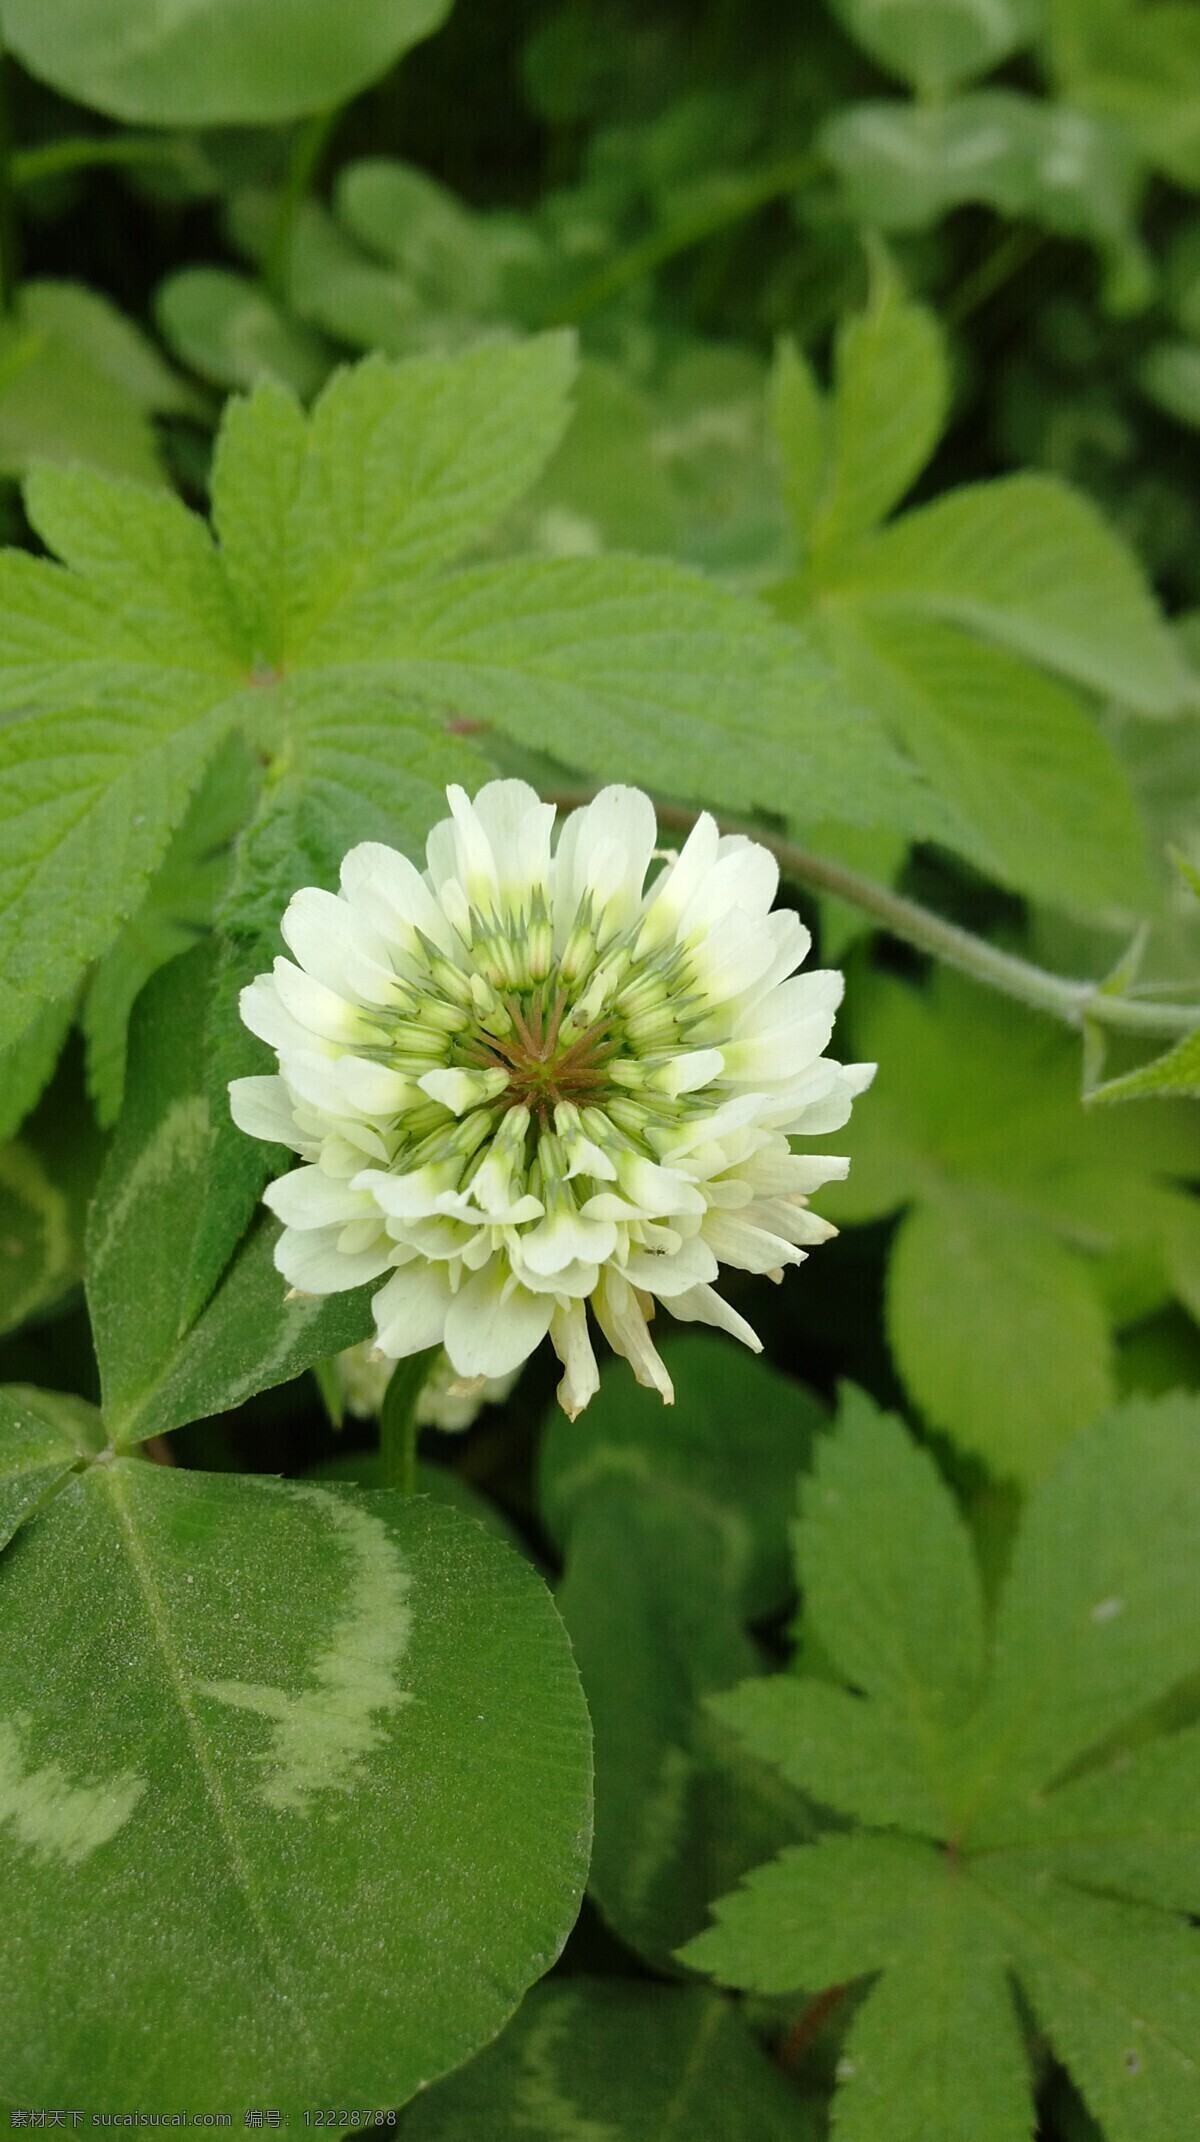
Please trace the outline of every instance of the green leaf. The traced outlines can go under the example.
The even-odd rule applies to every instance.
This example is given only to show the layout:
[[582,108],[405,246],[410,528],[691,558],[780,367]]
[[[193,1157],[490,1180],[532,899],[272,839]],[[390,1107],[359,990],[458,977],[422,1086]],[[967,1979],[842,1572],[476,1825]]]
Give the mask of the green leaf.
[[1115,696],[1146,714],[1167,714],[1194,700],[1195,686],[1132,557],[1084,497],[1050,476],[1023,473],[953,490],[867,541],[845,562],[830,593],[869,612],[902,610],[965,626],[1097,692]]
[[[88,1220],[87,1285],[107,1426],[122,1448],[207,1414],[228,1410],[255,1393],[296,1376],[318,1359],[365,1338],[371,1326],[369,1290],[291,1302],[271,1256],[279,1228],[264,1218],[258,1223],[215,1290],[247,1216],[241,1137],[228,1115],[223,1083],[207,1079],[205,1058],[213,1043],[209,1012],[215,983],[229,980],[217,946],[205,944],[175,960],[150,982],[135,1010],[128,1095]],[[249,1179],[249,1197],[257,1195],[258,1173]]]
[[[527,489],[560,436],[569,412],[566,397],[574,367],[572,337],[558,332],[525,343],[489,344],[453,360],[414,358],[395,366],[377,358],[334,374],[302,434],[298,414],[281,409],[281,389],[259,389],[247,405],[236,405],[222,434],[212,478],[213,516],[236,595],[260,627],[254,653],[266,664],[322,665],[361,658],[405,615],[411,581],[452,560]],[[273,545],[262,553],[258,541],[264,507],[256,482],[258,455],[277,453],[281,439],[284,447],[274,486],[281,511]],[[276,565],[268,611],[260,605],[268,558]]]
[[1007,218],[1026,218],[1066,237],[1084,239],[1099,249],[1107,264],[1105,299],[1115,312],[1144,309],[1154,290],[1154,270],[1139,233],[1136,219],[1141,177],[1140,161],[1124,128],[1104,117],[1001,87],[918,104],[870,101],[836,109],[818,130],[819,149],[841,176],[852,212],[869,228],[893,233],[924,229],[964,202],[985,203]]
[[116,475],[156,485],[162,478],[150,413],[193,410],[189,392],[133,325],[98,293],[69,282],[29,281],[22,286],[15,309],[0,328],[0,472],[23,476],[35,461],[83,462]]
[[966,0],[832,0],[833,10],[849,32],[886,71],[896,74],[933,99],[964,79],[988,72],[1022,44],[1030,42],[1040,25],[1038,0],[1002,0],[983,9]]
[[124,1086],[128,1020],[137,995],[152,974],[205,933],[229,877],[232,839],[246,817],[253,790],[252,769],[241,737],[234,737],[215,757],[197,791],[142,904],[93,971],[82,1007],[81,1024],[86,1041],[88,1083],[101,1125],[108,1128],[117,1118]]
[[750,1620],[774,1613],[789,1590],[787,1510],[796,1469],[806,1461],[822,1411],[808,1391],[719,1337],[687,1334],[667,1341],[666,1356],[675,1391],[675,1404],[665,1412],[658,1395],[617,1374],[604,1377],[599,1393],[579,1420],[570,1422],[556,1409],[547,1423],[540,1454],[539,1501],[543,1519],[558,1543],[569,1548],[575,1521],[587,1517],[592,1495],[610,1481],[624,1483],[632,1492],[663,1493],[682,1516],[690,1510],[701,1527],[713,1527],[724,1536],[722,1560]]
[[347,164],[338,175],[334,199],[341,222],[358,241],[410,278],[427,310],[449,309],[486,314],[497,307],[500,293],[500,261],[486,219],[467,210],[455,194],[416,166],[388,157],[371,157]]
[[596,1731],[597,1817],[591,1888],[606,1918],[626,1942],[663,1969],[677,1941],[700,1925],[713,1866],[742,1871],[784,1839],[804,1816],[803,1804],[741,1750],[698,1697],[746,1678],[759,1664],[744,1621],[778,1612],[788,1594],[786,1518],[792,1482],[820,1415],[810,1395],[718,1338],[690,1335],[671,1340],[665,1351],[677,1402],[665,1415],[659,1399],[620,1374],[607,1377],[582,1420],[551,1419],[543,1447],[539,1487],[543,1518],[565,1548],[566,1569],[558,1599],[576,1651]]
[[938,1735],[970,1709],[977,1695],[983,1662],[982,1604],[964,1525],[930,1457],[914,1450],[897,1417],[879,1412],[867,1395],[848,1386],[843,1389],[836,1436],[820,1438],[812,1479],[804,1483],[795,1542],[807,1613],[825,1650],[845,1679],[910,1719],[912,1735],[933,1748]]
[[21,1524],[38,1507],[51,1489],[74,1469],[81,1458],[98,1454],[104,1441],[99,1415],[81,1399],[17,1384],[0,1387],[0,1548],[6,1545]]
[[1021,1217],[976,1198],[950,1197],[906,1216],[894,1245],[888,1271],[887,1322],[889,1342],[907,1387],[929,1420],[1004,1476],[1027,1482],[1042,1472],[1062,1442],[1098,1416],[1114,1397],[1109,1333],[1097,1289],[1079,1255]]
[[1200,1530],[1200,1424],[1194,1399],[1177,1393],[1158,1401],[1129,1401],[1073,1443],[1031,1506],[1020,1534],[995,1632],[992,1686],[971,1728],[981,1795],[972,1814],[972,1831],[986,1836],[989,1804],[1020,1799],[1050,1784],[1133,1713],[1154,1701],[1200,1662],[1200,1604],[1191,1580],[1190,1561]]
[[[843,1137],[851,1159],[849,1180],[826,1189],[821,1206],[837,1224],[880,1218],[903,1206],[913,1206],[890,1250],[889,1323],[897,1364],[929,1418],[1001,1473],[1028,1480],[1051,1454],[1057,1437],[1101,1411],[1110,1394],[1110,1358],[1103,1295],[1123,1264],[1154,1275],[1151,1310],[1175,1289],[1186,1303],[1196,1251],[1182,1229],[1191,1201],[1169,1179],[1193,1180],[1200,1165],[1200,1124],[1192,1103],[1160,1101],[1119,1116],[1080,1109],[1077,1041],[1037,1015],[941,969],[923,995],[888,977],[860,975],[851,994],[852,1052],[882,1065],[875,1089],[861,1100]],[[1108,1314],[1126,1320],[1120,1293]]]
[[[942,1679],[933,1608],[947,1544],[963,1535],[930,1464],[892,1423],[850,1408],[820,1458],[798,1537],[801,1579],[818,1601],[833,1572],[836,1606],[867,1633],[860,1648],[873,1685],[850,1648],[836,1662],[862,1693],[779,1675],[717,1700],[721,1717],[786,1774],[873,1825],[788,1849],[715,1906],[716,1924],[682,1951],[684,1960],[730,1984],[766,1993],[840,1986],[878,1972],[845,2037],[832,2116],[837,2133],[858,2142],[1029,2142],[1034,2111],[1011,1979],[1112,2142],[1172,2142],[1195,2121],[1200,2045],[1200,1938],[1185,1916],[1197,1903],[1195,1840],[1200,1731],[1145,1740],[1147,1707],[1200,1666],[1200,1607],[1192,1574],[1200,1541],[1200,1407],[1183,1396],[1123,1406],[1076,1440],[1052,1477],[1032,1493],[1001,1596],[989,1673],[975,1708],[941,1721],[936,1737],[908,1731],[913,1687],[938,1717]],[[911,1649],[905,1678],[875,1674],[876,1642],[915,1627],[925,1630],[924,1659]],[[853,1710],[863,1714],[839,1748],[832,1729]],[[940,1803],[940,1851],[928,1840],[931,1803]],[[943,1594],[944,1629],[956,1629],[954,1598]],[[1113,1739],[1122,1728],[1134,1734],[1133,1754]]]
[[0,2030],[0,2061],[15,2101],[113,2095],[124,2110],[162,2109],[163,2095],[235,2115],[262,2099],[293,2113],[327,2103],[393,2108],[491,2039],[561,1946],[579,1904],[589,1823],[588,1724],[568,1647],[546,1592],[525,1562],[471,1524],[424,1500],[165,1468],[119,1458],[87,1467],[19,1534],[0,1562],[8,1637],[0,1667],[0,1845],[3,1849],[0,1950],[10,1995]]
[[20,1043],[0,1056],[0,1143],[6,1143],[35,1106],[50,1080],[71,1024],[73,1007],[70,1002],[49,1003],[22,1036]]
[[35,0],[1,0],[0,19],[5,41],[29,71],[72,99],[126,121],[165,126],[271,123],[338,106],[388,69],[403,52],[438,28],[448,11],[448,0],[360,0],[348,18],[325,0],[194,0],[183,12],[165,0],[112,0],[99,13],[90,0],[64,0],[48,15]]
[[1076,695],[1016,657],[931,618],[837,606],[826,622],[825,643],[848,687],[883,720],[953,813],[958,829],[953,844],[999,881],[1050,905],[1088,910],[1108,905],[1129,910],[1154,902],[1144,833],[1127,777],[1113,751]]
[[948,383],[944,338],[935,313],[906,299],[893,270],[875,263],[869,309],[842,324],[836,342],[830,430],[829,473],[807,535],[820,577],[828,570],[825,561],[874,528],[901,499],[929,459],[941,435],[947,413]]
[[265,374],[305,398],[315,392],[327,375],[330,360],[322,342],[304,326],[288,318],[258,282],[227,269],[194,265],[177,270],[160,283],[155,294],[155,314],[162,335],[177,357],[202,377],[224,388],[250,388]]
[[1161,1056],[1129,1073],[1107,1081],[1091,1090],[1087,1097],[1089,1104],[1106,1103],[1158,1096],[1200,1096],[1200,1029],[1184,1038]]
[[211,481],[218,541],[174,499],[82,471],[41,468],[27,486],[30,518],[65,567],[15,551],[0,556],[0,717],[5,863],[0,875],[0,1050],[33,1022],[44,998],[65,995],[133,913],[220,739],[240,726],[264,770],[262,809],[239,856],[223,923],[242,934],[270,929],[315,852],[326,874],[346,833],[417,839],[417,809],[447,781],[480,769],[457,735],[491,725],[583,770],[652,781],[678,794],[681,761],[698,800],[779,806],[802,812],[937,833],[945,815],[871,719],[855,712],[797,637],[696,575],[646,561],[597,559],[440,571],[511,505],[544,463],[562,430],[573,354],[569,337],[551,335],[440,359],[368,363],[335,375],[308,419],[284,389],[266,380],[226,413]]
[[734,2005],[698,1987],[678,1989],[617,1979],[574,1976],[535,1987],[502,2037],[459,2074],[422,2096],[406,2120],[412,2142],[463,2142],[467,2136],[488,2136],[488,2142],[660,2142],[669,2135],[687,2136],[690,2142],[810,2142],[817,2132],[805,2104],[757,2047]]
[[1084,8],[1075,24],[1074,49],[1061,54],[1072,97],[1082,105],[1116,121],[1133,139],[1143,155],[1177,184],[1192,191],[1200,184],[1200,122],[1197,118],[1197,98],[1200,91],[1200,25],[1188,0],[1156,0],[1154,7]]
[[804,354],[790,338],[784,338],[777,345],[769,392],[770,420],[783,463],[783,495],[796,530],[805,535],[826,482],[828,454],[828,415],[817,381]]
[[596,1833],[589,1888],[605,1917],[622,1939],[659,1968],[670,1970],[672,1949],[701,1925],[713,1884],[733,1880],[804,1823],[805,1805],[792,1790],[743,1755],[733,1738],[699,1704],[703,1693],[739,1682],[758,1669],[759,1655],[744,1629],[736,1600],[737,1558],[729,1558],[729,1531],[688,1506],[680,1494],[613,1476],[596,1483],[573,1523],[567,1566],[557,1597],[583,1681],[596,1739]]
[[888,823],[933,830],[941,816],[875,722],[838,690],[801,635],[773,625],[739,598],[721,593],[697,574],[665,562],[604,557],[516,563],[464,571],[414,591],[395,629],[391,674],[418,699],[450,702],[466,718],[494,724],[521,742],[554,751],[587,771],[610,778],[616,764],[634,781],[737,809],[783,809],[805,819],[834,814],[856,823]]

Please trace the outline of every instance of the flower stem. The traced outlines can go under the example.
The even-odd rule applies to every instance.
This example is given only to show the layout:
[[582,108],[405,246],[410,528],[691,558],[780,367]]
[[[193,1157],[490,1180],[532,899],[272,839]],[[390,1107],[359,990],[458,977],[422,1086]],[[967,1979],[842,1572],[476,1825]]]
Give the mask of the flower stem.
[[407,1495],[415,1493],[418,1437],[417,1409],[420,1396],[438,1352],[436,1347],[399,1360],[388,1383],[380,1415],[381,1447],[381,1485]]
[[[814,854],[757,826],[726,818],[726,830],[745,832],[775,855],[786,879],[841,898],[873,917],[888,933],[964,972],[977,981],[1079,1029],[1089,1025],[1144,1036],[1185,1036],[1200,1027],[1200,1008],[1195,1004],[1144,1001],[1120,994],[1104,982],[1058,976],[997,947],[913,901],[839,863]],[[680,806],[656,804],[659,824],[689,831],[698,814]],[[558,794],[551,799],[563,810],[577,807],[588,799],[587,794]]]
[[342,108],[335,105],[313,115],[296,131],[290,156],[287,173],[278,203],[264,267],[267,285],[277,299],[286,299],[295,224]]

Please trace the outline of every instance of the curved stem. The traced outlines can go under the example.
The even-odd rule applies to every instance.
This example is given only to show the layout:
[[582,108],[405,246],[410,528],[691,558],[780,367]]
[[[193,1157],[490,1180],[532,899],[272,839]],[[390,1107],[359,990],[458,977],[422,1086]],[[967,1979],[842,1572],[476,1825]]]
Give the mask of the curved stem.
[[285,180],[278,204],[264,267],[266,283],[276,297],[286,299],[292,240],[296,220],[341,110],[340,106],[335,105],[313,115],[298,130],[294,139]]
[[[1200,1023],[1200,1009],[1194,1004],[1151,1002],[1115,993],[1102,982],[1061,977],[995,946],[911,900],[841,864],[815,854],[748,823],[724,819],[727,829],[743,832],[774,853],[787,880],[843,899],[873,917],[888,933],[1001,992],[1081,1030],[1088,1024],[1137,1035],[1177,1037],[1194,1032]],[[698,814],[675,805],[657,804],[661,824],[689,831]],[[587,792],[553,796],[560,808],[571,809],[588,800]]]
[[116,134],[107,136],[71,136],[37,147],[15,151],[10,159],[13,184],[20,189],[48,179],[93,167],[164,163],[179,159],[177,145],[168,137],[145,134]]
[[824,168],[819,158],[810,151],[746,180],[745,185],[688,218],[662,225],[625,252],[601,266],[545,324],[564,325],[577,323],[606,301],[670,259],[733,226],[772,201],[803,186]]

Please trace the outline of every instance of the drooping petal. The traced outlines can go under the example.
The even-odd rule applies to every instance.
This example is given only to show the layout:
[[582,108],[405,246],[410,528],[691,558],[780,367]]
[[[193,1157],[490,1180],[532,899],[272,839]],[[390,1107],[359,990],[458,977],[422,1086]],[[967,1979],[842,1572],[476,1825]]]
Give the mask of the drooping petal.
[[416,1261],[400,1267],[372,1299],[379,1350],[396,1361],[441,1343],[452,1295],[448,1271],[444,1264]]
[[572,1301],[568,1307],[556,1307],[549,1328],[552,1343],[565,1372],[557,1388],[558,1402],[570,1420],[576,1419],[599,1389],[599,1374],[588,1330],[586,1307],[582,1301]]
[[554,1296],[533,1294],[519,1284],[507,1270],[506,1261],[497,1257],[467,1280],[453,1300],[447,1313],[444,1344],[457,1373],[464,1376],[501,1376],[523,1364],[548,1331],[555,1307]]

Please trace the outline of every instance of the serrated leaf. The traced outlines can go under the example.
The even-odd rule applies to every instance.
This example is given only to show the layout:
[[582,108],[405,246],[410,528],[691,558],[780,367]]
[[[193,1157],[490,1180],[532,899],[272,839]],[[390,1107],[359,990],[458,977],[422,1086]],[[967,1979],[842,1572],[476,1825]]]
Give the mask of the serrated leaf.
[[[1129,1401],[1072,1444],[1030,1508],[1016,1547],[995,1633],[992,1687],[971,1728],[985,1802],[1010,1801],[1051,1783],[1134,1711],[1153,1701],[1200,1661],[1200,1606],[1189,1565],[1200,1530],[1200,1425],[1194,1401],[1178,1393],[1158,1401]],[[1003,1749],[1003,1764],[989,1781],[993,1750]],[[972,1822],[983,1836],[987,1816],[977,1811]]]
[[819,577],[827,570],[823,562],[878,525],[900,500],[928,460],[941,435],[947,411],[948,381],[944,340],[935,313],[905,298],[893,270],[876,265],[868,309],[843,323],[836,341],[830,423],[828,476],[807,533]]
[[[887,1770],[864,1780],[830,1735],[837,1695],[874,1716],[856,1746],[885,1750],[905,1720],[903,1687],[857,1695],[781,1675],[718,1700],[729,1725],[742,1713],[749,1743],[796,1780],[824,1784],[834,1804],[882,1825],[910,1828],[923,1809],[913,1787],[943,1792],[942,1852],[923,1840],[865,1829],[786,1851],[715,1907],[716,1924],[684,1949],[684,1960],[730,1984],[767,1992],[828,1987],[882,1972],[852,2020],[839,2064],[834,2127],[855,2142],[1029,2141],[1034,2115],[1010,1977],[1113,2142],[1171,2142],[1195,2122],[1200,2052],[1200,1938],[1182,1915],[1196,1899],[1195,1819],[1200,1737],[1194,1729],[1114,1752],[1114,1733],[1200,1664],[1200,1609],[1192,1574],[1200,1539],[1200,1410],[1192,1399],[1127,1404],[1080,1438],[1029,1501],[999,1605],[990,1679],[975,1710],[923,1747],[913,1738],[889,1796]],[[850,1412],[826,1449],[839,1468],[838,1539],[842,1591],[904,1621],[922,1609],[925,1549],[936,1567],[946,1518],[933,1504],[915,1521],[911,1492],[933,1477],[927,1461],[889,1424],[888,1459],[902,1574],[899,1596],[875,1594],[884,1489],[873,1442]],[[799,1540],[802,1582],[821,1578],[802,1525]],[[1113,1761],[1069,1778],[1106,1747]],[[810,1496],[821,1507],[819,1471]]]
[[1144,832],[1127,778],[1113,750],[1075,694],[1014,656],[929,617],[848,612],[840,604],[828,620],[826,641],[849,688],[884,721],[954,815],[958,829],[953,844],[1001,882],[1051,906],[1086,909],[1110,905],[1130,910],[1153,903]]
[[[396,366],[378,358],[336,373],[314,408],[299,456],[291,445],[286,466],[294,473],[274,551],[283,564],[258,655],[272,666],[299,658],[304,667],[360,658],[404,616],[410,581],[452,560],[526,490],[556,443],[568,417],[567,393],[574,367],[573,338],[558,332],[521,344],[491,344],[448,361],[415,357]],[[256,528],[263,514],[250,467],[243,468],[236,430],[213,466],[213,513],[236,591],[241,592],[241,561],[250,545],[242,531],[247,512]],[[273,437],[283,429],[277,388],[268,401]],[[251,408],[239,430],[253,434],[258,421]]]
[[964,1524],[931,1459],[915,1451],[897,1418],[879,1411],[864,1392],[845,1386],[837,1435],[820,1439],[812,1478],[804,1483],[795,1547],[805,1594],[805,1608],[827,1653],[847,1681],[911,1718],[914,1737],[933,1739],[970,1709],[977,1695],[983,1663],[982,1603]]
[[808,2142],[817,2134],[809,2109],[757,2046],[734,2006],[699,1988],[677,1989],[616,1979],[575,1976],[535,1987],[502,2037],[466,2069],[423,2096],[407,2118],[412,2142],[463,2142],[466,2136],[487,2134],[488,2142],[658,2142],[675,2133],[694,2142]]
[[1100,1415],[1114,1395],[1109,1334],[1098,1292],[1081,1259],[1042,1228],[979,1199],[946,1198],[906,1216],[892,1249],[887,1284],[887,1331],[894,1355],[911,1395],[932,1422],[1005,1476],[1027,1483],[1045,1469],[1062,1442]]
[[450,0],[359,0],[349,19],[319,0],[234,0],[193,0],[182,13],[166,0],[114,0],[99,14],[88,0],[65,0],[48,16],[34,0],[3,0],[0,12],[5,41],[31,73],[77,101],[124,120],[160,126],[258,124],[280,121],[343,104],[441,24]]
[[14,2098],[84,2098],[112,2090],[127,2111],[161,2110],[164,2090],[236,2117],[261,2098],[292,2113],[333,2101],[392,2108],[489,2041],[561,1946],[579,1904],[589,1822],[588,1728],[577,1678],[552,1603],[526,1563],[473,1525],[419,1498],[182,1471],[119,1458],[83,1470],[17,1537],[0,1562],[7,1640],[0,1668],[0,1840],[6,2006],[0,2059]]
[[72,1021],[73,1005],[69,1002],[49,1003],[22,1035],[20,1042],[0,1056],[0,1143],[7,1142],[35,1106],[52,1076]]
[[0,1548],[5,1546],[30,1513],[36,1509],[51,1488],[77,1465],[81,1457],[97,1455],[105,1442],[98,1412],[70,1395],[42,1391],[26,1385],[0,1385]]
[[1087,1097],[1089,1104],[1108,1103],[1158,1096],[1200,1096],[1200,1028],[1158,1058],[1136,1070],[1092,1088]]
[[1135,561],[1084,497],[1051,476],[1023,473],[953,490],[865,542],[842,566],[830,593],[871,611],[878,607],[936,617],[970,628],[1099,693],[1115,696],[1146,714],[1168,714],[1193,701],[1195,686],[1156,609]]
[[769,410],[772,429],[782,458],[784,498],[794,525],[800,533],[805,534],[825,484],[828,452],[828,414],[821,391],[805,355],[790,338],[782,338],[777,346],[769,390]]
[[422,700],[452,704],[462,717],[494,724],[521,742],[555,751],[590,772],[609,776],[618,763],[632,780],[701,798],[719,795],[726,807],[786,809],[807,820],[820,814],[932,830],[940,813],[872,719],[839,692],[802,637],[771,624],[738,598],[721,593],[699,575],[667,563],[604,557],[477,568],[413,592],[384,660],[398,683]]

